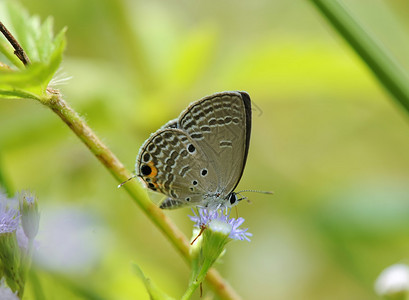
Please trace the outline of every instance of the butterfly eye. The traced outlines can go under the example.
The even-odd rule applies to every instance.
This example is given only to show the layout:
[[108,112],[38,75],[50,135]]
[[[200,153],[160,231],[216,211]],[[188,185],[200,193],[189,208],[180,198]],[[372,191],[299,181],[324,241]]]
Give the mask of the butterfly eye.
[[237,201],[237,197],[235,193],[231,193],[229,197],[229,201],[231,205],[235,204]]

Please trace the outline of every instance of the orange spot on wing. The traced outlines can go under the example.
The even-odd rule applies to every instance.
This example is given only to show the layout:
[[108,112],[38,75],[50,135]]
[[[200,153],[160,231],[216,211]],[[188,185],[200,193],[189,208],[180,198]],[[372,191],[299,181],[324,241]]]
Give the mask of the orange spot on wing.
[[158,171],[153,162],[154,161],[150,161],[146,164],[151,168],[151,173],[145,177],[155,178],[158,173]]

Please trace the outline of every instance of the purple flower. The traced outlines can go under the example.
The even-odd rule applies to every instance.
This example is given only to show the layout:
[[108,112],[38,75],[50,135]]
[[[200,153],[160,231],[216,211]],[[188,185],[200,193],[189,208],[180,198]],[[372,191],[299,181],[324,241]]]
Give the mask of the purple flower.
[[230,235],[229,233],[229,238],[237,240],[245,240],[250,241],[249,237],[253,235],[247,231],[248,229],[239,228],[240,224],[241,226],[245,220],[241,217],[237,219],[233,218],[230,218],[230,211],[225,210],[224,212],[221,210],[209,210],[205,208],[198,208],[198,214],[192,207],[193,216],[188,215],[190,219],[195,223],[195,227],[201,228],[204,226],[208,226],[210,222],[214,220],[228,224],[231,228]]
[[250,241],[249,237],[253,236],[252,235],[251,233],[247,232],[248,228],[239,228],[240,225],[245,221],[244,218],[238,217],[240,218],[236,219],[232,218],[228,220],[229,224],[232,226],[232,230],[229,236],[230,238],[238,240],[245,240]]
[[3,233],[8,233],[16,231],[18,227],[19,223],[20,214],[18,210],[11,208],[10,208],[4,203],[3,199],[0,199],[0,234]]

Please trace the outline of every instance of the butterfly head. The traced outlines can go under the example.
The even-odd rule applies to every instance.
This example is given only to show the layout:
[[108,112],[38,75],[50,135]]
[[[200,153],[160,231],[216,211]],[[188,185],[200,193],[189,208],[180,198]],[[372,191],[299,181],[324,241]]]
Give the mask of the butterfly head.
[[232,207],[238,204],[241,200],[246,199],[246,197],[238,197],[239,194],[234,192],[231,192],[227,197],[225,206],[228,207]]

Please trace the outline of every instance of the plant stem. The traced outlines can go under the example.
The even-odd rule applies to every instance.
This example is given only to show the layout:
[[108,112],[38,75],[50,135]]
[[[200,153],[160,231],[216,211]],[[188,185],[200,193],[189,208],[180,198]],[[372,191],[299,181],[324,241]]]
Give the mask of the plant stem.
[[200,284],[200,282],[196,280],[194,280],[189,286],[185,293],[184,294],[181,298],[181,300],[189,300],[192,296],[194,292]]
[[0,31],[6,38],[13,47],[15,49],[14,53],[23,63],[26,67],[29,63],[30,65],[30,61],[28,57],[23,49],[18,42],[14,37],[3,24],[4,23],[0,22]]
[[[70,128],[83,142],[98,159],[110,172],[119,183],[124,181],[132,176],[131,174],[111,151],[106,147],[85,122],[62,98],[60,93],[56,90],[48,89],[48,95],[40,100],[45,105],[51,108]],[[187,262],[190,263],[189,243],[187,239],[184,235],[169,218],[165,215],[161,209],[151,202],[145,190],[141,187],[137,181],[131,181],[126,184],[123,187],[129,194],[133,200],[145,213],[152,221],[164,234]],[[232,287],[225,281],[216,270],[210,269],[207,275],[207,279],[209,283],[217,293],[221,299],[241,299]]]
[[41,283],[36,272],[32,269],[30,269],[29,272],[29,280],[31,283],[33,299],[38,300],[42,300],[46,299],[42,288]]
[[22,286],[19,291],[19,295],[22,297],[24,293],[27,276],[29,271],[31,267],[32,258],[33,250],[33,244],[34,240],[29,238],[28,241],[27,251],[22,255],[22,260],[21,264],[20,277],[22,282]]
[[369,67],[380,82],[394,97],[397,102],[402,105],[405,111],[409,114],[409,81],[406,73],[400,67],[386,49],[373,38],[359,23],[353,16],[339,1],[333,0],[311,0],[317,8],[327,19],[338,32],[350,45]]

